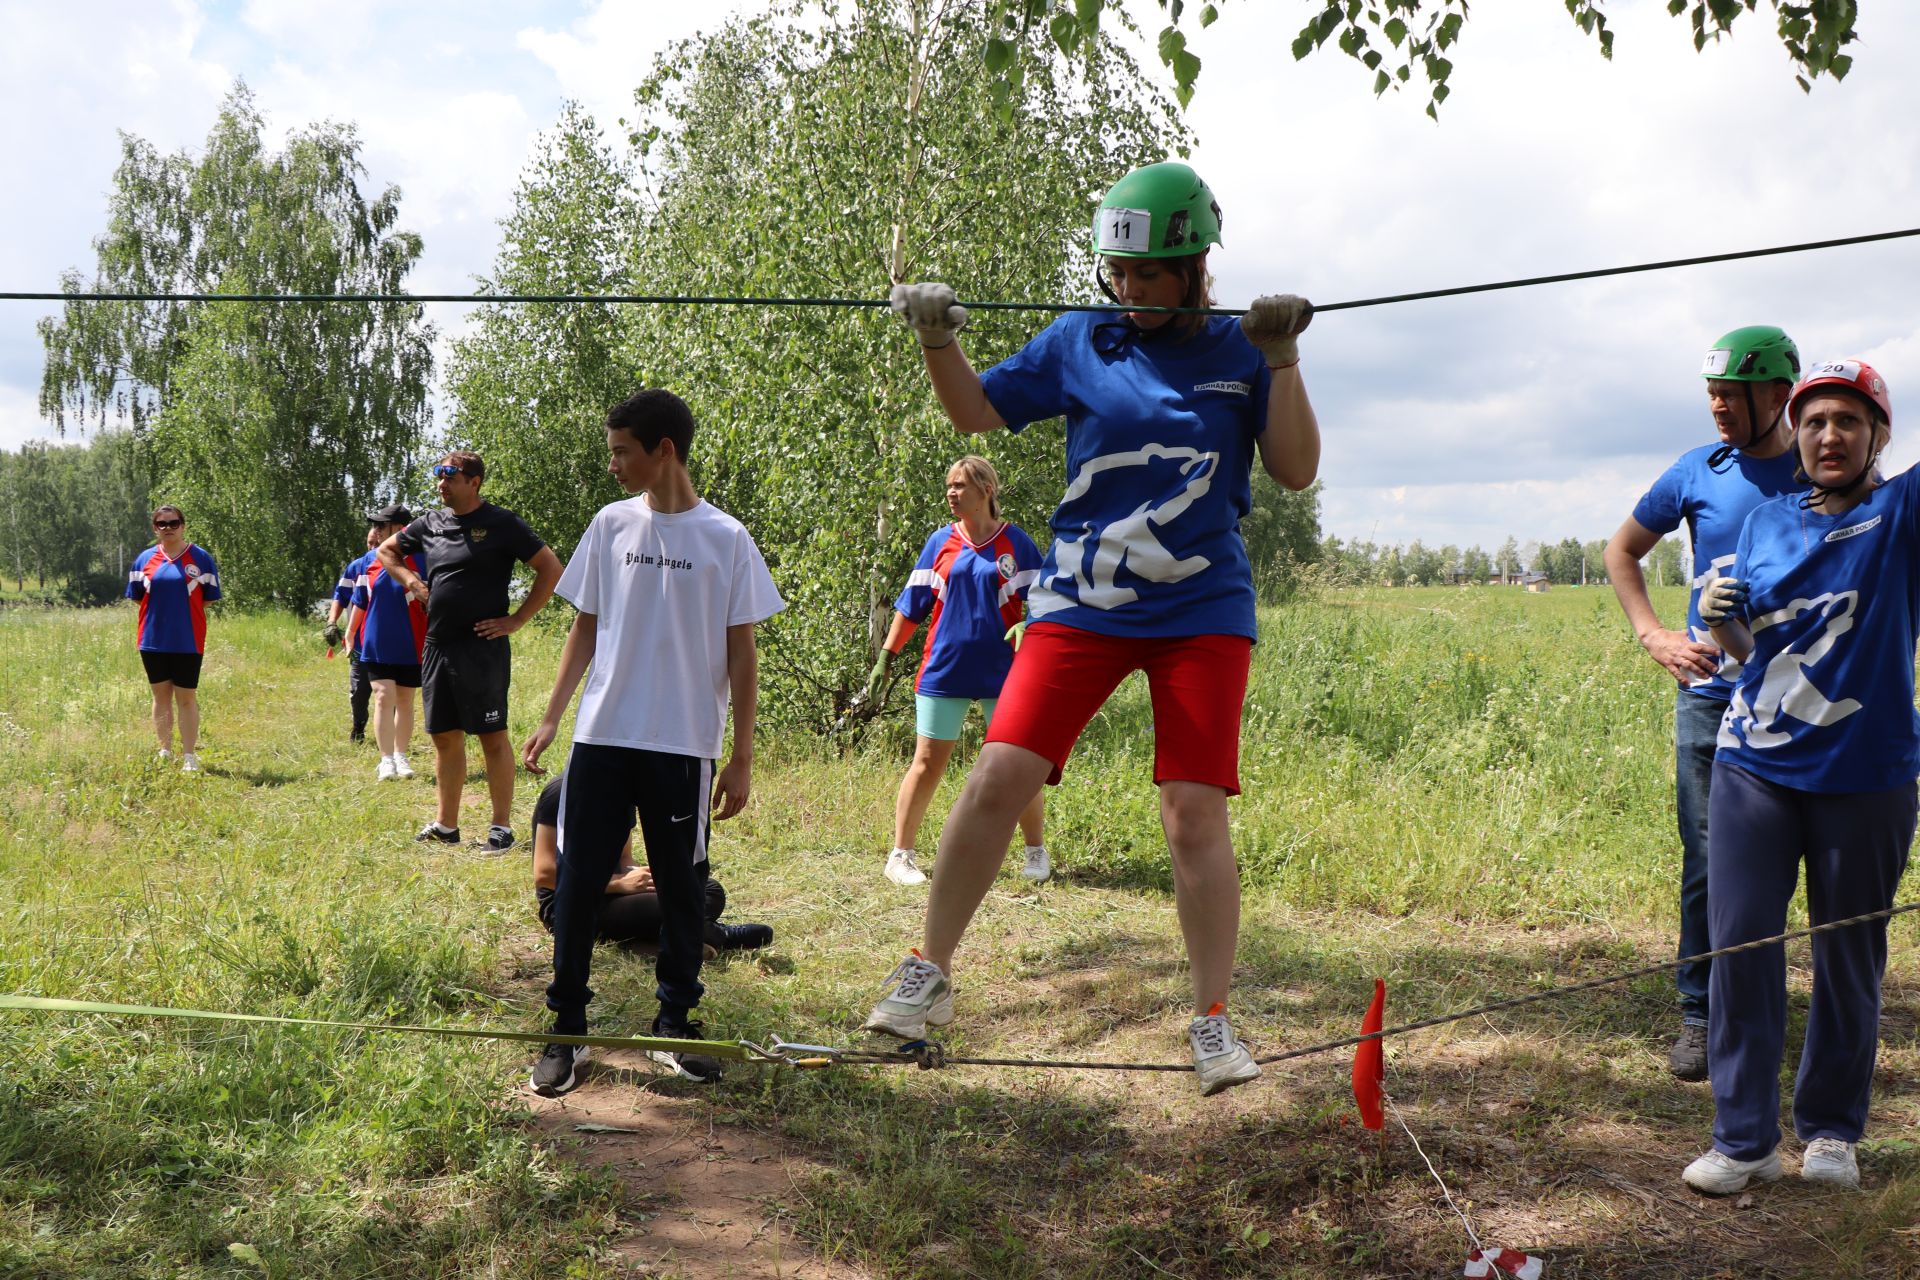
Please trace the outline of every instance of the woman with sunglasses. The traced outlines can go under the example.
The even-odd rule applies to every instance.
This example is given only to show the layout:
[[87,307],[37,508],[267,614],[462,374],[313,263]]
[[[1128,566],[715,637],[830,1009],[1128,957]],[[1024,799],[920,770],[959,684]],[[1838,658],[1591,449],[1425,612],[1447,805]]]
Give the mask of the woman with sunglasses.
[[1127,312],[1064,314],[1015,355],[981,375],[973,371],[956,338],[968,318],[946,285],[898,286],[893,309],[916,331],[939,403],[961,433],[978,433],[1065,417],[1067,489],[1051,521],[1054,540],[1028,601],[1030,622],[998,702],[993,726],[939,843],[921,947],[898,964],[866,1026],[911,1040],[952,1019],[952,953],[993,881],[1019,813],[1044,782],[1057,782],[1077,736],[1129,672],[1145,670],[1152,701],[1161,817],[1172,859],[1178,916],[1190,963],[1195,1013],[1187,1028],[1198,1082],[1207,1095],[1257,1077],[1260,1069],[1224,1014],[1239,928],[1239,881],[1230,839],[1228,798],[1239,793],[1237,744],[1256,619],[1253,575],[1238,523],[1251,507],[1250,473],[1255,457],[1274,480],[1295,490],[1313,483],[1319,460],[1319,432],[1298,365],[1296,338],[1311,318],[1311,305],[1292,295],[1259,298],[1244,320],[1167,311],[1211,306],[1206,252],[1221,241],[1219,207],[1205,183],[1186,164],[1162,163],[1134,170],[1110,188],[1096,216],[1094,245],[1101,287]]
[[204,651],[206,626],[205,603],[221,598],[217,567],[211,554],[186,539],[184,515],[179,507],[169,504],[156,508],[151,521],[159,541],[134,557],[124,597],[138,602],[137,646],[152,692],[152,721],[158,742],[157,760],[171,760],[175,721],[178,725],[183,773],[201,769],[197,753],[200,717],[196,694]]
[[[1786,405],[1808,493],[1774,499],[1755,508],[1745,522],[1730,575],[1713,578],[1701,592],[1698,612],[1726,653],[1743,663],[1719,732],[1709,803],[1708,911],[1711,943],[1717,949],[1780,934],[1804,862],[1809,918],[1815,926],[1891,907],[1916,828],[1920,722],[1915,710],[1915,650],[1920,618],[1920,468],[1884,482],[1875,465],[1891,434],[1891,409],[1885,382],[1869,364],[1848,360],[1813,366]],[[1887,925],[1883,919],[1814,936],[1812,990],[1792,1108],[1804,1180],[1858,1188],[1856,1149],[1866,1122],[1877,1044]],[[1714,958],[1710,975],[1708,1061],[1715,1106],[1712,1147],[1683,1171],[1686,1184],[1713,1195],[1780,1178],[1779,1076],[1788,1013],[1784,947],[1776,945]]]

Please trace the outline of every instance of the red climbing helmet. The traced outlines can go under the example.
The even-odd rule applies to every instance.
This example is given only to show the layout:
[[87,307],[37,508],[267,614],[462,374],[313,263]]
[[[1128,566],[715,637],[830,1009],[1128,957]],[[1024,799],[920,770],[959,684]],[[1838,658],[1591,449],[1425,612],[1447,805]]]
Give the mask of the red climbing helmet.
[[1885,381],[1873,367],[1857,358],[1815,363],[1810,367],[1805,377],[1792,391],[1787,408],[1789,422],[1797,428],[1801,408],[1806,401],[1822,391],[1841,391],[1861,397],[1876,407],[1884,420],[1891,425],[1891,404]]

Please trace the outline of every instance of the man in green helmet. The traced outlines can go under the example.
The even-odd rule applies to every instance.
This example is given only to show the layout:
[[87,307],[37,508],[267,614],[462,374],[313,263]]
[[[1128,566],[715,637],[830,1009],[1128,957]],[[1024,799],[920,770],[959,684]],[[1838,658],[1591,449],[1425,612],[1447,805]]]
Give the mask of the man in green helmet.
[[[1749,326],[1729,332],[1708,351],[1702,372],[1719,443],[1689,450],[1661,475],[1608,543],[1604,560],[1618,599],[1645,650],[1679,682],[1675,715],[1677,817],[1682,846],[1679,957],[1710,951],[1707,902],[1708,798],[1717,733],[1740,665],[1719,649],[1699,615],[1699,590],[1731,564],[1746,515],[1763,501],[1802,489],[1784,410],[1801,365],[1796,346],[1784,331],[1774,326]],[[1693,568],[1686,631],[1665,630],[1650,600],[1639,561],[1684,521],[1690,530]],[[1708,960],[1676,970],[1683,1026],[1670,1051],[1669,1066],[1676,1078],[1693,1081],[1707,1079]]]

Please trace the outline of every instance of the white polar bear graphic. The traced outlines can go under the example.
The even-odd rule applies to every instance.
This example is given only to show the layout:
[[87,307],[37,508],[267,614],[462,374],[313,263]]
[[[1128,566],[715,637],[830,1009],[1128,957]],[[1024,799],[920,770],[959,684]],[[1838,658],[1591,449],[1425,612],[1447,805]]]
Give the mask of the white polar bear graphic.
[[[1094,457],[1081,467],[1062,499],[1062,507],[1087,494],[1098,475],[1115,469],[1146,466],[1159,459],[1176,461],[1188,482],[1175,497],[1156,507],[1148,502],[1122,518],[1110,522],[1093,537],[1092,555],[1087,555],[1085,538],[1056,537],[1054,556],[1057,569],[1035,591],[1029,607],[1033,618],[1078,604],[1108,611],[1138,599],[1138,591],[1115,583],[1121,566],[1136,576],[1155,582],[1179,582],[1207,568],[1212,561],[1201,555],[1178,558],[1156,538],[1153,527],[1169,525],[1209,491],[1221,455],[1188,447],[1150,444],[1140,449]],[[1073,596],[1062,595],[1054,584],[1075,586]]]
[[1803,651],[1784,650],[1769,660],[1752,706],[1736,690],[1716,741],[1720,746],[1739,747],[1742,740],[1733,730],[1738,726],[1747,746],[1757,749],[1775,748],[1790,741],[1790,735],[1774,727],[1783,714],[1808,725],[1829,726],[1860,710],[1863,704],[1852,697],[1832,702],[1812,684],[1806,669],[1824,658],[1842,636],[1853,628],[1859,594],[1856,589],[1809,598],[1796,598],[1784,607],[1754,619],[1750,628],[1756,636],[1770,627],[1793,620],[1810,611],[1817,611],[1826,623]]

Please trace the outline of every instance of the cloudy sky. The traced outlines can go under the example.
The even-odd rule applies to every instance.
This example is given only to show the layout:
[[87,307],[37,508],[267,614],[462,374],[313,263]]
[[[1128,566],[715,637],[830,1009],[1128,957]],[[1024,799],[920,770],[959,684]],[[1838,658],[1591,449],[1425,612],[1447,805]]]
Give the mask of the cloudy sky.
[[[1453,93],[1436,127],[1412,93],[1374,100],[1366,73],[1333,50],[1295,64],[1287,47],[1310,6],[1299,0],[1248,0],[1190,39],[1206,65],[1188,117],[1200,140],[1194,159],[1226,209],[1226,243],[1215,262],[1223,305],[1286,289],[1320,302],[1904,228],[1917,222],[1920,144],[1912,68],[1920,63],[1920,5],[1868,5],[1850,78],[1801,94],[1763,13],[1743,20],[1739,38],[1698,54],[1662,0],[1613,0],[1616,58],[1608,64],[1550,0],[1477,6],[1454,60]],[[244,77],[277,129],[328,117],[357,122],[372,183],[403,187],[403,223],[426,238],[418,291],[462,291],[491,267],[499,219],[535,137],[573,97],[606,122],[620,117],[655,51],[736,8],[712,0],[374,4],[373,0],[0,2],[1,167],[11,188],[0,204],[0,289],[52,289],[64,267],[89,270],[122,128],[168,149],[197,146],[235,77]],[[1810,358],[1860,353],[1881,367],[1899,404],[1920,391],[1920,240],[1323,316],[1302,347],[1324,433],[1325,529],[1345,537],[1466,544],[1609,534],[1664,464],[1711,433],[1697,367],[1719,332],[1745,323],[1784,323]],[[0,303],[0,446],[50,431],[36,412],[39,304]],[[1920,456],[1920,429],[1898,434],[1889,458],[1897,470]],[[435,319],[457,331],[461,313],[442,307]]]

